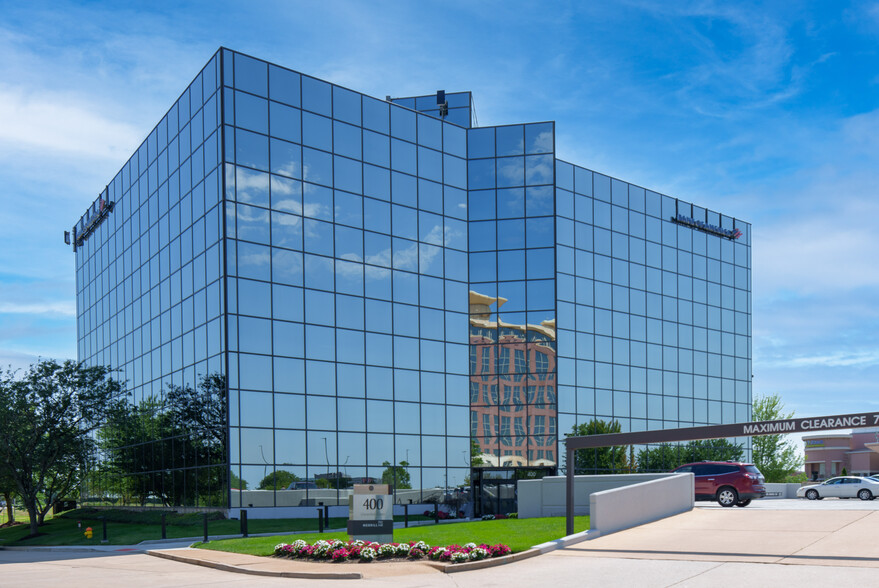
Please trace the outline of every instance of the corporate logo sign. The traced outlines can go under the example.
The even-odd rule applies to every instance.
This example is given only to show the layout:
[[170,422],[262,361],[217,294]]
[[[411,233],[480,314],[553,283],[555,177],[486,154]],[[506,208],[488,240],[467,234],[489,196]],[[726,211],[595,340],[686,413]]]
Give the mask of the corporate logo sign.
[[[78,223],[73,228],[72,234],[73,238],[73,247],[74,251],[89,237],[106,218],[113,209],[115,203],[107,199],[107,190],[105,189],[104,193],[98,198],[80,219]],[[65,230],[64,235],[65,243],[70,244],[71,233]]]
[[733,240],[737,240],[742,236],[742,232],[737,228],[731,230],[691,218],[679,213],[674,217],[672,217],[672,221],[677,223]]

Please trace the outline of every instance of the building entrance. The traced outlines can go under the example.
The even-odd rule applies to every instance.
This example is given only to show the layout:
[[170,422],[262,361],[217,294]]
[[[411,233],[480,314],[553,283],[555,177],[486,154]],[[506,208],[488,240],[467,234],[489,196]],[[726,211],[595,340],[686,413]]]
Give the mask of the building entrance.
[[517,504],[516,485],[518,480],[540,479],[548,475],[555,475],[556,467],[531,467],[495,468],[487,467],[485,468],[472,468],[471,473],[472,494],[474,498],[474,516],[478,518],[484,515],[491,515],[506,514],[517,511]]

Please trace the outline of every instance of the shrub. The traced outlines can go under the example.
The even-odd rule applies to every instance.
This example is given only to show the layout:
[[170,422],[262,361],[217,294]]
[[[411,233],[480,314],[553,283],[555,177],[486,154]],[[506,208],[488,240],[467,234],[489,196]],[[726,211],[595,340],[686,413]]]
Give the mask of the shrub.
[[274,547],[274,554],[279,557],[304,558],[335,562],[342,562],[350,560],[358,560],[362,562],[370,562],[376,559],[388,559],[396,557],[404,557],[415,560],[427,557],[432,560],[444,562],[459,563],[467,561],[476,561],[491,557],[499,557],[511,553],[510,548],[505,544],[488,545],[471,542],[462,546],[457,544],[431,547],[423,541],[404,543],[390,543],[386,544],[368,543],[362,541],[320,540],[311,545],[302,540],[298,540],[291,544],[279,544]]
[[461,563],[468,560],[469,556],[468,552],[462,551],[456,551],[451,553],[451,557],[450,558],[453,563]]
[[396,553],[396,544],[383,544],[377,550],[379,557],[386,558],[393,557]]

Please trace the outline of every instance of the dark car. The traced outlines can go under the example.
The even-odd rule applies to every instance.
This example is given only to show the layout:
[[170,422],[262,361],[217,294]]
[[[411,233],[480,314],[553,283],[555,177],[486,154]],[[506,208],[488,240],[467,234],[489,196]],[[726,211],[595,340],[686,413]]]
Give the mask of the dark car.
[[765,480],[762,474],[753,464],[733,462],[720,462],[705,461],[696,463],[685,464],[675,469],[673,473],[693,473],[695,480],[695,500],[700,501],[717,501],[721,506],[728,507],[735,505],[741,507],[747,506],[753,499],[762,498],[766,496]]

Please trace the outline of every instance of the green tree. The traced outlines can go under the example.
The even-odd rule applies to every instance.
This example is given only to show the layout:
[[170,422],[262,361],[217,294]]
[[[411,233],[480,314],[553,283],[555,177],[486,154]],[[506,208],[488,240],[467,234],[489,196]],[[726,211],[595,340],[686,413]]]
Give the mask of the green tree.
[[182,432],[175,426],[171,413],[165,410],[165,400],[151,396],[136,404],[126,404],[115,409],[98,433],[98,439],[107,459],[101,465],[105,479],[113,480],[107,489],[121,495],[124,505],[132,501],[143,507],[150,497],[159,497],[164,507],[175,503],[173,485],[165,482],[167,464],[173,463],[175,449],[172,439],[183,437]]
[[55,502],[67,496],[84,474],[87,465],[96,447],[91,435],[119,405],[124,402],[122,385],[111,377],[111,369],[104,366],[88,367],[70,360],[60,364],[53,360],[43,360],[31,366],[21,377],[17,372],[7,371],[0,376],[0,465],[8,471],[30,517],[31,536],[38,534],[38,527]]
[[148,500],[158,498],[164,506],[219,505],[224,502],[225,474],[225,418],[226,386],[224,376],[210,374],[201,378],[197,386],[169,386],[163,398],[151,396],[136,404],[124,404],[113,411],[98,434],[106,458],[101,467],[117,479],[121,494],[144,506]]
[[478,441],[475,437],[471,437],[470,441],[471,449],[471,458],[470,463],[471,467],[474,467],[484,465],[484,461],[482,457],[481,458],[482,452],[481,447]]
[[664,443],[657,446],[640,450],[637,455],[637,463],[638,471],[643,472],[666,472],[690,461],[686,456],[685,446],[681,445],[666,444]]
[[686,453],[689,462],[702,461],[740,461],[743,457],[744,453],[744,449],[743,445],[734,443],[726,439],[719,439],[698,440],[688,442],[686,446]]
[[384,461],[382,465],[385,467],[381,477],[383,484],[388,484],[397,489],[412,489],[410,475],[407,469],[410,464],[405,460],[399,461],[399,466],[394,466],[388,461]]
[[240,478],[234,471],[230,471],[230,484],[231,488],[241,490],[246,490],[248,486],[248,482]]
[[744,453],[743,445],[733,443],[726,439],[714,439],[712,440],[697,440],[688,442],[684,444],[664,444],[640,450],[637,456],[637,470],[643,472],[669,471],[683,464],[700,461],[740,461]]
[[[764,476],[767,482],[783,482],[802,466],[802,460],[796,448],[787,435],[775,434],[756,436],[752,438],[752,458],[754,463]],[[793,418],[794,412],[786,413],[781,398],[776,394],[756,398],[753,405],[753,421],[759,421],[780,420]]]
[[301,479],[295,474],[286,470],[276,470],[262,479],[258,486],[258,490],[286,490],[291,483]]
[[2,496],[6,504],[7,512],[7,520],[11,523],[15,521],[13,503],[13,499],[16,489],[16,483],[12,477],[11,472],[2,466],[0,466],[0,496]]
[[[627,456],[628,448],[624,446],[614,446],[586,449],[575,450],[574,474],[604,474],[621,473],[629,471]],[[614,433],[620,433],[622,429],[618,421],[607,422],[599,419],[593,419],[589,422],[574,425],[570,434],[566,434],[566,437],[572,437]]]

